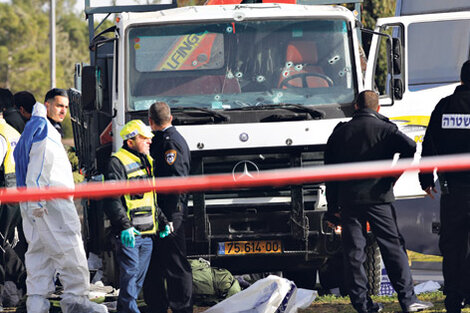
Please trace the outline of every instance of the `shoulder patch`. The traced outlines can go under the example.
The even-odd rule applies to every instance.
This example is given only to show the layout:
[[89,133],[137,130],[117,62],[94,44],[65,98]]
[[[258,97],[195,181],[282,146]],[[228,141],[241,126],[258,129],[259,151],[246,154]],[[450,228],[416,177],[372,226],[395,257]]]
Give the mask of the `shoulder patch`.
[[175,150],[167,150],[164,154],[165,159],[168,165],[173,165],[176,160],[177,156],[177,151]]
[[470,129],[470,114],[443,114],[442,117],[441,128],[444,129]]

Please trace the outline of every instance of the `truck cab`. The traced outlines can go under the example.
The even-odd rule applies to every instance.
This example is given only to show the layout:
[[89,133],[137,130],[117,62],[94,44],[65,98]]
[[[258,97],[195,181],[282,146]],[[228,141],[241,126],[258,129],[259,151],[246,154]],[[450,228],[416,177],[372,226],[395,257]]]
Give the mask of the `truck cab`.
[[[360,25],[354,13],[342,6],[269,3],[243,4],[196,6],[139,12],[128,7],[117,15],[115,26],[107,31],[91,37],[92,65],[76,67],[80,90],[72,92],[72,111],[74,132],[80,160],[90,180],[100,179],[110,154],[123,144],[117,133],[131,119],[148,120],[147,109],[154,101],[166,101],[171,107],[174,125],[187,141],[191,151],[191,175],[231,174],[235,180],[245,177],[255,177],[260,171],[299,167],[323,166],[323,150],[329,136],[336,125],[352,116],[354,98],[364,88],[363,63],[361,58]],[[341,252],[340,235],[323,222],[326,205],[323,182],[291,186],[276,186],[195,192],[190,195],[187,235],[188,258],[208,258],[213,265],[227,268],[234,273],[282,271],[301,286],[313,288],[316,281],[316,272]],[[87,201],[89,250],[100,254],[107,250],[105,236],[106,223],[101,201]],[[380,275],[380,263],[377,246],[371,241],[369,269],[377,284]],[[320,271],[320,277],[327,286],[334,275]],[[104,11],[88,8],[90,14]],[[340,266],[329,270],[340,273]]]

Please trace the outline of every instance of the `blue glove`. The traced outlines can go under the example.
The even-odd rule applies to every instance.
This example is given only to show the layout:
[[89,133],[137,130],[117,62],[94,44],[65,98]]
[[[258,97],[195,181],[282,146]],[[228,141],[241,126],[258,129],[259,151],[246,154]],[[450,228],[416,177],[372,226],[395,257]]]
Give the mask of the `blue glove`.
[[169,225],[165,225],[165,226],[164,230],[163,230],[159,232],[159,236],[160,238],[164,238],[168,236],[169,234],[173,232],[173,226],[171,222],[170,221]]
[[135,229],[134,227],[131,227],[127,229],[122,231],[121,234],[121,241],[124,246],[134,248],[135,246],[135,235],[140,235],[140,232]]

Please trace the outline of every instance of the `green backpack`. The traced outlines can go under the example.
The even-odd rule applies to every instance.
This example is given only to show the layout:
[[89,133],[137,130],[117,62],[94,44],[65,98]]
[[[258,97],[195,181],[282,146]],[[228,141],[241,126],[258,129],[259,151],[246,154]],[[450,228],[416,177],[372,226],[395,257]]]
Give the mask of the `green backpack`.
[[189,260],[192,269],[193,281],[193,299],[195,304],[201,306],[211,306],[227,298],[242,290],[238,282],[228,270],[219,268],[210,267],[209,262],[203,259],[199,259],[197,260]]

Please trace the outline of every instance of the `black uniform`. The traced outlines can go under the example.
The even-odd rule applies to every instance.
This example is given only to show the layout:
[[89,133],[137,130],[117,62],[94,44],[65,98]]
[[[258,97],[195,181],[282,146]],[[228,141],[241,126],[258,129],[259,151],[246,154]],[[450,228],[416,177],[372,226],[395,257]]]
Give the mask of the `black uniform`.
[[[461,312],[461,303],[464,298],[470,300],[470,288],[468,284],[470,277],[470,171],[439,173],[439,179],[441,186],[441,201],[440,220],[441,224],[439,245],[443,258],[444,291],[447,296],[445,302],[447,312]],[[470,152],[470,86],[462,85],[457,87],[452,95],[442,99],[436,106],[432,113],[423,143],[422,156],[453,154]],[[434,187],[433,173],[421,173],[419,178],[423,190],[429,187]]]
[[[158,194],[157,203],[174,227],[174,232],[164,239],[157,238],[146,280],[144,284],[144,297],[151,313],[167,312],[169,306],[174,313],[187,312],[192,312],[192,275],[191,268],[186,256],[185,229],[184,225],[187,214],[187,194]],[[185,140],[175,128],[172,126],[162,131],[155,132],[149,152],[154,159],[154,172],[156,177],[188,176],[190,167],[190,150]],[[163,282],[166,278],[167,293]]]
[[[26,290],[26,270],[24,264],[24,258],[27,247],[26,239],[23,232],[20,208],[18,203],[6,203],[0,205],[0,292],[0,308],[3,306],[16,306],[19,299],[15,299],[18,295],[13,293],[9,294],[4,294],[4,285],[6,281],[14,282],[18,289]],[[0,187],[4,188],[16,186],[16,175],[9,173],[5,173],[4,159],[0,166]],[[15,230],[17,230],[18,237],[15,239]],[[3,133],[1,136],[6,136]]]
[[[397,292],[400,303],[405,313],[408,306],[417,301],[413,288],[412,279],[403,240],[396,223],[395,211],[391,203],[394,199],[393,191],[394,177],[382,177],[349,181],[327,182],[326,187],[329,214],[341,213],[341,220],[346,282],[352,305],[359,313],[372,312],[377,309],[367,294],[367,278],[363,265],[366,259],[364,251],[366,244],[366,232],[365,225],[367,220],[378,243],[389,276],[393,286]],[[356,111],[351,121],[339,124],[333,132],[328,141],[325,153],[325,164],[354,162],[378,160],[392,160],[395,153],[400,153],[402,157],[412,157],[416,149],[416,143],[399,131],[396,125],[391,122],[385,117],[370,109],[361,109]]]
[[7,123],[16,129],[20,134],[24,131],[25,123],[22,117],[22,116],[16,108],[17,107],[9,107],[3,112],[3,116]]

